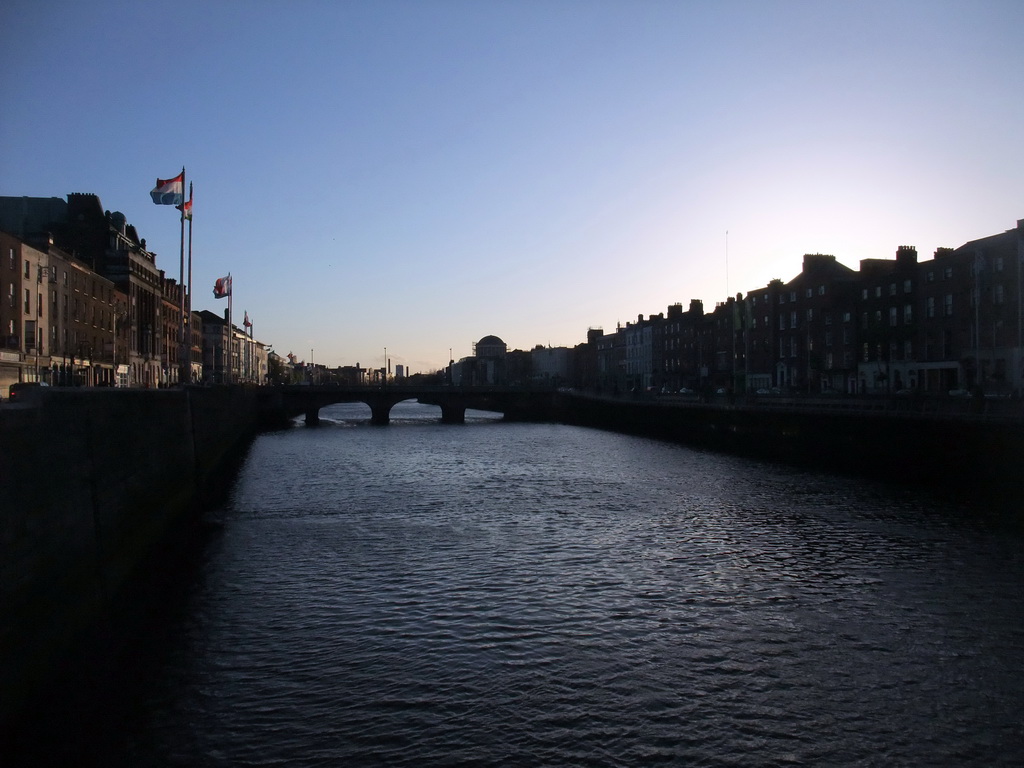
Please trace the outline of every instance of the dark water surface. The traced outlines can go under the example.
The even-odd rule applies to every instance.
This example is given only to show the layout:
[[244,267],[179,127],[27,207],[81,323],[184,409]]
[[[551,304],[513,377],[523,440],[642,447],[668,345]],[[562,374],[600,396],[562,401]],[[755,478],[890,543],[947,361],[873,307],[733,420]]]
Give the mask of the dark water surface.
[[980,509],[927,493],[719,455],[629,436],[562,426],[499,423],[479,416],[463,426],[439,425],[435,409],[403,403],[387,428],[370,427],[356,405],[325,408],[323,425],[263,435],[254,444],[228,504],[210,516],[215,524],[189,583],[134,655],[129,680],[118,683],[119,705],[92,750],[104,765],[173,766],[691,765],[970,766],[1019,765],[1024,757],[1024,553],[1020,531]]

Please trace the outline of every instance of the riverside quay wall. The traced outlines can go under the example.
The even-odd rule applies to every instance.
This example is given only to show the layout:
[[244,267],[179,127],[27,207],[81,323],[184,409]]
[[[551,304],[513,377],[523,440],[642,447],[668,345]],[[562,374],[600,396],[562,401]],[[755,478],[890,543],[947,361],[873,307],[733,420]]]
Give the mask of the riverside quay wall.
[[188,531],[207,495],[232,474],[231,469],[258,428],[257,395],[242,388],[191,388],[171,390],[64,389],[40,387],[22,393],[23,401],[0,405],[0,725],[7,723],[36,691],[46,684],[83,634],[94,628],[145,562],[152,562],[170,541]]
[[1017,499],[1024,488],[1024,403],[1017,401],[882,398],[874,399],[840,398],[833,399],[765,398],[750,402],[729,403],[725,397],[707,403],[681,398],[642,396],[603,397],[578,393],[561,395],[560,421],[658,438],[731,453],[895,481],[978,491],[1002,501]]

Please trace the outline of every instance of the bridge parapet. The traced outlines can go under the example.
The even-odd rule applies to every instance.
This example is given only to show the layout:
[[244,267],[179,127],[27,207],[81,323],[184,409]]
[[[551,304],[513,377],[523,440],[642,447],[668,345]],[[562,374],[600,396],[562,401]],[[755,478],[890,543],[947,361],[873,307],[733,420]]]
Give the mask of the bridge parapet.
[[381,425],[389,424],[391,410],[397,403],[412,399],[424,404],[435,405],[441,408],[443,423],[464,423],[467,408],[500,412],[508,419],[551,418],[554,389],[488,386],[476,387],[422,386],[384,386],[293,385],[269,388],[264,398],[264,409],[268,421],[282,423],[301,415],[305,415],[306,423],[312,426],[319,422],[319,409],[335,403],[363,402],[371,409],[371,423]]

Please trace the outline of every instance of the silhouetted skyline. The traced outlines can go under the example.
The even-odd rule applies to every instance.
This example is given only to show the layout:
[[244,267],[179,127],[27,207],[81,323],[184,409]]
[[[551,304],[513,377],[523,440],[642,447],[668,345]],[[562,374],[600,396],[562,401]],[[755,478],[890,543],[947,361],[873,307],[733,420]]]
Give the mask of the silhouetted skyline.
[[149,200],[154,181],[185,170],[195,185],[194,308],[223,310],[212,294],[214,279],[232,273],[236,313],[249,312],[258,338],[318,364],[379,366],[385,356],[417,373],[469,354],[474,340],[493,332],[514,348],[578,344],[591,326],[606,328],[696,297],[708,305],[798,273],[803,253],[828,252],[852,267],[862,258],[893,258],[898,245],[915,245],[923,255],[1005,229],[1023,214],[1018,170],[1024,166],[1024,104],[1018,95],[1024,55],[1017,38],[1024,16],[1020,2],[939,3],[571,2],[179,3],[163,6],[127,2],[43,3],[15,0],[0,11],[3,118],[0,122],[0,195],[59,196],[94,191],[107,209],[125,212],[169,276],[178,276],[177,212]]

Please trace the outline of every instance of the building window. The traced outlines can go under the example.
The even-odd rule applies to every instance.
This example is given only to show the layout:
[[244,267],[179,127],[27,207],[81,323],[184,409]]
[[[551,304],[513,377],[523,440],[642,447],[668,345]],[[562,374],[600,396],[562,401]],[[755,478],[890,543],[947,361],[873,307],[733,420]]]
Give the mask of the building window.
[[785,319],[785,315],[781,313],[778,317],[779,322],[778,324],[779,328],[777,328],[781,331],[786,330]]
[[1004,292],[1002,284],[998,284],[993,287],[993,304],[1004,304]]
[[806,311],[806,318],[807,322],[812,322],[813,320],[813,309],[809,308]]
[[891,296],[895,296],[897,292],[897,287],[896,283],[891,283],[889,287],[889,295]]
[[826,326],[828,326],[832,324],[832,316],[831,312],[826,312],[824,315],[824,322]]
[[826,331],[825,336],[825,343],[826,347],[831,347],[833,343],[833,335],[831,331]]
[[912,281],[909,279],[905,280],[904,279],[903,288],[904,293],[910,293],[912,290]]
[[905,340],[904,343],[904,360],[913,360],[913,345],[911,340]]
[[905,325],[912,323],[913,319],[913,309],[911,304],[906,304],[904,307],[903,320]]
[[796,301],[796,292],[791,290],[790,299],[791,303]]
[[894,328],[897,324],[897,318],[898,316],[896,307],[890,307],[889,314],[889,325]]
[[865,342],[862,346],[862,358],[863,362],[869,362],[869,345]]
[[953,294],[946,294],[944,297],[944,315],[949,317],[953,315]]
[[935,318],[935,297],[929,296],[926,301],[926,317],[931,318]]
[[934,271],[930,270],[926,272],[926,282],[930,282],[928,283],[934,282]]
[[869,289],[866,288],[862,289],[862,300],[867,300],[868,296],[868,290]]
[[31,314],[31,309],[30,302],[31,294],[30,289],[25,289],[24,308],[24,314]]
[[1003,271],[1003,259],[1001,256],[997,256],[994,260],[994,269],[997,273]]
[[790,338],[790,357],[796,358],[798,353],[797,350],[797,343],[795,338]]
[[24,276],[25,280],[30,279],[31,275],[30,263],[29,260],[24,260]]
[[821,296],[825,295],[826,291],[826,286],[823,284],[819,286],[818,291],[818,295]]
[[808,287],[805,292],[805,298],[812,298],[813,294],[813,289],[810,287]]
[[880,298],[882,294],[882,291],[881,286],[876,286],[875,289],[875,296],[876,298]]
[[9,266],[12,271],[16,270],[16,262],[15,251],[12,247],[9,250]]
[[845,313],[844,311],[842,318],[843,322],[847,322],[847,323],[851,321],[851,312],[847,311]]
[[794,329],[797,327],[797,312],[793,309],[790,316],[790,327]]
[[946,280],[952,279],[953,273],[952,267],[945,267],[943,273],[943,279]]

